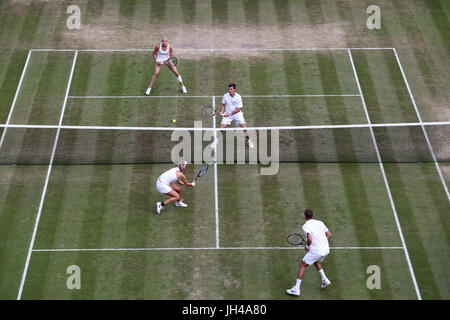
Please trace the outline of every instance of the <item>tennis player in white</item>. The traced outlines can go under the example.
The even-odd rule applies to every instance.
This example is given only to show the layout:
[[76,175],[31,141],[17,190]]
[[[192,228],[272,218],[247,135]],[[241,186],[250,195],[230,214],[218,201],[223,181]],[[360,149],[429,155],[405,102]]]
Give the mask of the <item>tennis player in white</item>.
[[305,247],[306,253],[299,267],[296,285],[286,291],[289,295],[300,296],[300,287],[304,274],[305,269],[310,265],[313,264],[320,273],[322,280],[321,288],[325,288],[332,283],[326,276],[320,263],[324,261],[330,250],[328,240],[332,235],[331,233],[322,221],[313,219],[313,211],[309,209],[305,209],[304,215],[306,222],[302,227],[305,234],[307,244]]
[[153,52],[153,57],[156,62],[155,71],[153,75],[149,86],[145,93],[146,95],[150,95],[152,87],[161,68],[165,63],[171,71],[174,73],[177,78],[178,82],[179,82],[183,93],[187,94],[187,90],[182,81],[181,75],[179,73],[176,67],[172,62],[167,60],[173,56],[173,50],[172,46],[168,42],[168,38],[163,38],[160,44],[156,46]]
[[186,171],[187,163],[186,161],[181,161],[176,167],[168,170],[161,174],[158,178],[156,183],[156,187],[159,192],[167,195],[171,197],[170,199],[163,201],[157,203],[157,214],[160,214],[161,210],[163,210],[165,206],[171,203],[175,202],[175,206],[181,207],[185,207],[189,206],[181,201],[181,194],[182,188],[176,185],[175,182],[181,185],[191,187],[195,187],[195,182],[189,183],[185,177],[184,172]]
[[[241,96],[236,92],[236,84],[232,83],[228,85],[228,92],[223,96],[222,101],[221,109],[219,114],[223,116],[221,123],[221,128],[225,128],[229,125],[235,120],[236,124],[243,128],[246,128],[246,123],[242,111],[243,105]],[[254,148],[254,144],[250,139],[248,132],[245,130],[244,132],[246,137],[249,148]],[[219,143],[217,138],[217,140],[215,140],[215,144]]]

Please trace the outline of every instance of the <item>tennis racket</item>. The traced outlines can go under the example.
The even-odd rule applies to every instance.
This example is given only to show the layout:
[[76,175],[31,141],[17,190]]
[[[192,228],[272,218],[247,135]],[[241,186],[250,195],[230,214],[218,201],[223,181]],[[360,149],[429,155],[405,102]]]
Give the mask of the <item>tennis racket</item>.
[[175,66],[176,66],[178,62],[178,58],[174,56],[168,59],[164,62],[168,67],[172,67],[171,66],[170,62],[172,62],[174,67]]
[[219,111],[218,113],[213,107],[209,106],[204,106],[202,109],[202,114],[207,117],[211,117],[215,115],[219,115]]
[[197,180],[205,174],[206,174],[207,170],[208,170],[209,166],[208,164],[205,164],[200,170],[197,175],[194,181],[196,182]]
[[289,234],[287,238],[287,242],[292,245],[302,245],[302,244],[306,245],[307,243],[301,235],[296,233],[291,233],[293,234]]

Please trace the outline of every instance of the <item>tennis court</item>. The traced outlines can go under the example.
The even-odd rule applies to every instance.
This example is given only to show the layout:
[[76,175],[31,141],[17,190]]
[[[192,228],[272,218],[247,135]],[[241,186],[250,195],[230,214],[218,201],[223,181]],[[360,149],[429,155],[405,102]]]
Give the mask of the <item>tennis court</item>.
[[[228,48],[177,48],[178,66],[188,89],[188,95],[181,94],[178,84],[166,69],[161,72],[150,96],[143,95],[154,68],[150,49],[77,49],[32,47],[16,63],[21,72],[11,91],[11,102],[0,109],[0,244],[0,297],[4,299],[284,299],[314,300],[319,299],[446,299],[450,298],[449,255],[450,119],[417,102],[401,53],[392,45],[378,47]],[[175,143],[171,138],[174,132],[184,131],[209,137],[217,133],[221,117],[202,117],[201,108],[205,105],[219,106],[230,82],[235,82],[244,102],[244,112],[249,130],[259,135],[261,131],[279,132],[279,167],[275,175],[260,175],[264,164],[212,162],[208,171],[193,188],[182,192],[188,208],[169,207],[157,216],[154,205],[162,199],[155,187],[156,177],[172,166],[170,153]],[[290,297],[284,292],[294,283],[302,250],[286,243],[287,234],[301,230],[304,208],[311,208],[333,233],[330,243],[331,252],[323,264],[332,285],[321,291],[320,277],[313,268],[307,269],[300,297]],[[69,290],[67,286],[67,267],[77,265],[81,271],[81,289]],[[372,290],[367,287],[368,266],[380,267],[381,288]],[[187,177],[195,177],[202,161],[188,166]],[[204,148],[208,141],[203,140],[199,145]]]

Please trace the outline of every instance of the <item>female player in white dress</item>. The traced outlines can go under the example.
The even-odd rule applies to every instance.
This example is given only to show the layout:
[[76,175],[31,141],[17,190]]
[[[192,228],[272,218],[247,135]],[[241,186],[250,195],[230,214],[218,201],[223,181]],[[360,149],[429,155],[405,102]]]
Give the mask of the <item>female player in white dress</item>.
[[168,38],[163,38],[160,44],[156,46],[153,52],[153,57],[156,62],[155,71],[153,75],[149,86],[145,93],[146,95],[150,95],[152,87],[161,68],[165,63],[171,71],[174,73],[177,78],[178,82],[179,82],[183,93],[187,94],[187,90],[182,81],[181,75],[179,73],[175,65],[169,60],[173,55],[173,50],[172,46],[168,42]]
[[189,183],[186,178],[184,174],[187,165],[187,161],[181,161],[177,166],[173,168],[166,171],[159,176],[156,183],[156,187],[159,192],[167,195],[171,197],[170,199],[163,201],[157,203],[157,214],[160,214],[161,210],[163,210],[165,206],[171,203],[175,202],[175,206],[182,207],[187,207],[187,205],[181,201],[181,194],[182,188],[176,185],[175,182],[181,185],[191,187],[195,187],[195,182]]

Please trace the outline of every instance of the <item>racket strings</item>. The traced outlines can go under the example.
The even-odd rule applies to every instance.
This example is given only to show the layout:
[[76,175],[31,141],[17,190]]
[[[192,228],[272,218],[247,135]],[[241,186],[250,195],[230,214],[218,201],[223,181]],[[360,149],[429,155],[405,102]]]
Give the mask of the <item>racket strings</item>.
[[206,106],[202,108],[202,113],[207,116],[211,116],[214,115],[215,111],[212,107],[208,106]]

